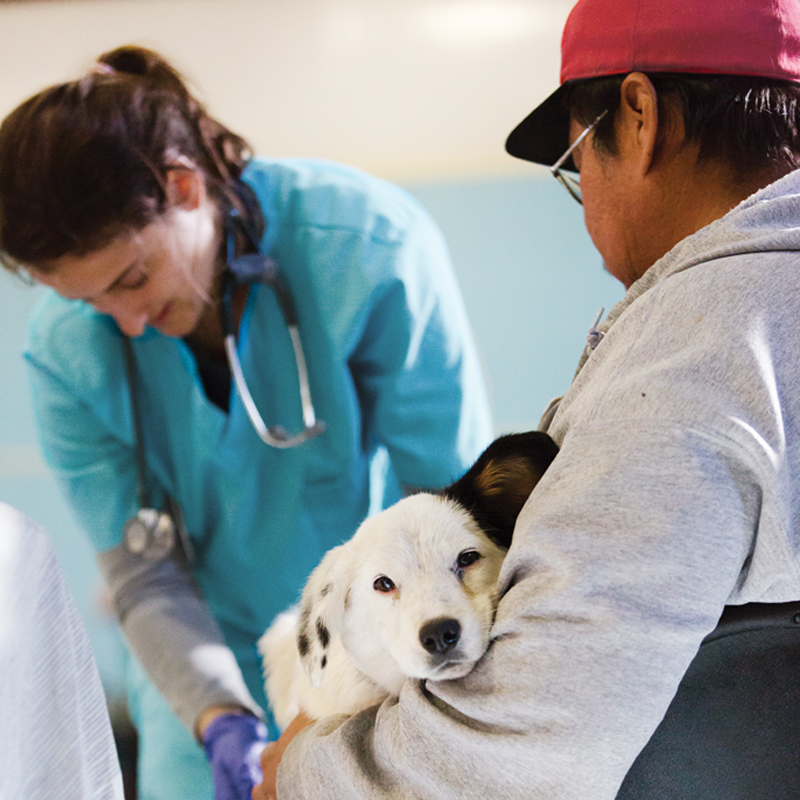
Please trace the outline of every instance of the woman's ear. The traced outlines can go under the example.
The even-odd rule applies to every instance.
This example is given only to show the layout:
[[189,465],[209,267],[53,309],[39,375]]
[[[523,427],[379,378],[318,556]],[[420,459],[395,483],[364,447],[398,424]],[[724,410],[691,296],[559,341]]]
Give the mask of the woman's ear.
[[167,197],[170,207],[191,211],[202,205],[207,195],[205,181],[202,171],[187,161],[183,163],[179,162],[167,167],[165,179]]

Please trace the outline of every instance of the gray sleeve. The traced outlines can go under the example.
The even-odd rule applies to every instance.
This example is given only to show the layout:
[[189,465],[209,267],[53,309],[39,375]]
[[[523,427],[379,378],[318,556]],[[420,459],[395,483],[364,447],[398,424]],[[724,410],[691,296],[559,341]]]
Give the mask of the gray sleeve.
[[702,639],[715,625],[741,574],[762,509],[761,483],[743,452],[719,438],[665,424],[622,427],[599,425],[572,433],[521,514],[501,578],[502,592],[490,650],[467,677],[449,682],[407,681],[399,698],[350,718],[330,718],[299,734],[286,752],[278,773],[279,800],[333,800],[340,797],[401,800],[458,800],[502,797],[508,800],[613,800],[630,765],[659,723]]
[[260,716],[262,712],[248,691],[239,667],[184,560],[179,556],[162,560],[148,560],[120,545],[98,554],[98,562],[107,582],[122,630],[131,648],[152,681],[165,698],[175,714],[193,734],[196,719],[203,710],[212,705],[229,705],[240,706]]

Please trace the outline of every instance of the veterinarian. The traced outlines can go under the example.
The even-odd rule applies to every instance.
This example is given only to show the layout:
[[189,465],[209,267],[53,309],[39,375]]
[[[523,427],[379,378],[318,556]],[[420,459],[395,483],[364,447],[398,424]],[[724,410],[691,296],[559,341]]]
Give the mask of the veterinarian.
[[[512,155],[550,166],[582,206],[586,226],[608,269],[628,292],[592,332],[573,384],[542,420],[561,450],[521,512],[501,577],[493,647],[466,678],[445,682],[407,682],[398,700],[347,719],[324,719],[289,742],[276,777],[279,800],[359,798],[581,800],[786,800],[800,796],[800,490],[800,149],[800,4],[795,0],[579,0],[567,22],[562,42],[562,85],[511,133],[506,146]],[[264,753],[265,781],[253,797],[270,797],[279,750]]]
[[443,486],[463,472],[492,436],[485,391],[460,295],[442,236],[426,212],[402,190],[350,168],[318,161],[252,159],[246,142],[207,114],[170,65],[154,52],[126,46],[107,54],[81,79],[46,89],[14,110],[0,127],[0,249],[5,264],[52,288],[35,311],[26,352],[45,455],[94,544],[135,662],[132,666],[132,712],[140,734],[139,797],[148,800],[249,799],[267,732],[260,719],[264,703],[255,643],[275,614],[297,600],[304,580],[327,549],[350,537],[365,515],[399,498],[403,488]]

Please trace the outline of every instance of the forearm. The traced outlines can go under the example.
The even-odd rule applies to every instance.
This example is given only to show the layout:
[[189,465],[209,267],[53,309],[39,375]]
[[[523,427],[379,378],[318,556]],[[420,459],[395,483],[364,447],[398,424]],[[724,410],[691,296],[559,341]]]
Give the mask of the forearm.
[[[262,712],[249,693],[235,659],[186,566],[177,559],[151,561],[132,554],[121,545],[98,555],[98,561],[106,579],[123,632],[137,658],[179,719],[196,735],[201,715],[213,708],[223,710],[241,708],[258,715]],[[214,716],[207,713],[201,721],[206,725]]]

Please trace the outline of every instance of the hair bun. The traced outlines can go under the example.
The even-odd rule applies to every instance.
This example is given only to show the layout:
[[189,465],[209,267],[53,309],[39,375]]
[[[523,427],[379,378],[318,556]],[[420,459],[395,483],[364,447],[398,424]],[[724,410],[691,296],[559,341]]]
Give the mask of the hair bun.
[[107,65],[117,72],[145,77],[180,79],[178,73],[156,52],[148,49],[132,45],[125,45],[117,48],[101,55],[98,59],[98,63]]

